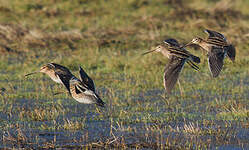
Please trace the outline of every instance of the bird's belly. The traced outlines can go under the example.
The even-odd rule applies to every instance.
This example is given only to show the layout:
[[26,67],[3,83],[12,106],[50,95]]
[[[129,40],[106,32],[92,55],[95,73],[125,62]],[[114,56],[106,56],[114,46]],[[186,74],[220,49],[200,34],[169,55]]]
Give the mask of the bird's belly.
[[79,97],[73,96],[73,98],[77,101],[81,103],[89,104],[93,104],[95,102],[93,100],[88,97]]

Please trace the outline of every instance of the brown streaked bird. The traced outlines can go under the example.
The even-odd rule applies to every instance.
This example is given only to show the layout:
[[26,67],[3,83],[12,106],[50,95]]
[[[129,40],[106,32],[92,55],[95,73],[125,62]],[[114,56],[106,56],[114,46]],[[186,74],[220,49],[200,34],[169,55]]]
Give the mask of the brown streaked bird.
[[39,72],[47,74],[51,79],[57,83],[63,84],[59,77],[58,78],[58,74],[56,73],[64,74],[66,76],[72,76],[72,73],[65,67],[61,65],[54,63],[49,63],[45,65],[40,68],[40,70],[24,75],[27,76],[38,73],[41,73]]
[[38,71],[27,74],[24,76],[28,76],[39,72],[47,74],[51,79],[57,83],[63,84],[67,89],[71,96],[77,101],[81,103],[90,104],[96,104],[100,106],[104,107],[104,103],[100,98],[95,92],[95,86],[93,81],[81,67],[79,67],[80,79],[76,78],[69,70],[69,69],[61,65],[53,63],[48,63],[40,68],[40,70]]
[[208,59],[209,69],[213,77],[218,77],[221,71],[223,66],[223,62],[226,55],[227,55],[234,63],[236,54],[235,47],[227,41],[227,39],[220,33],[206,29],[205,32],[206,33],[209,35],[207,39],[203,39],[198,37],[193,39],[193,40],[184,46],[185,47],[190,45],[193,44],[199,45],[202,48],[208,52]]
[[68,76],[62,73],[57,73],[57,74],[59,78],[67,89],[71,96],[77,101],[81,103],[90,104],[96,104],[99,106],[104,107],[105,104],[95,91],[95,86],[93,81],[86,73],[81,67],[79,67],[80,79],[76,78],[74,75]]
[[170,94],[175,84],[179,77],[179,75],[186,61],[193,69],[194,69],[198,71],[199,69],[199,67],[194,63],[200,63],[200,58],[196,56],[193,55],[185,49],[181,47],[177,41],[178,40],[172,39],[168,39],[164,41],[164,44],[161,44],[158,46],[153,50],[143,53],[143,55],[153,52],[161,52],[165,57],[169,58],[169,63],[166,65],[164,73],[164,86],[166,91]]

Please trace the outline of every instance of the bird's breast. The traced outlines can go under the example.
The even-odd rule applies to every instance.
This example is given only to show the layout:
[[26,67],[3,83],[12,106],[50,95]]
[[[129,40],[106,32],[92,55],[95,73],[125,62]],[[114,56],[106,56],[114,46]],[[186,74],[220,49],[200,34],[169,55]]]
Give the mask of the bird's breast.
[[163,51],[162,52],[162,53],[165,57],[170,58],[171,56],[169,51],[165,50]]
[[206,43],[202,42],[204,43],[199,43],[199,46],[203,48],[204,50],[209,51],[211,50],[212,46],[216,46],[215,45],[207,43]]
[[62,81],[58,78],[60,77],[58,77],[54,74],[48,74],[51,79],[57,83],[58,83],[62,84]]

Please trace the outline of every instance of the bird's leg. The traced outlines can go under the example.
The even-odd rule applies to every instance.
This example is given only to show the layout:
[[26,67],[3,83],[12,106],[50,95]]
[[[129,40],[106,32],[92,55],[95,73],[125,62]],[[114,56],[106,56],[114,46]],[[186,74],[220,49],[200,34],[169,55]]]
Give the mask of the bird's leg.
[[101,112],[99,108],[97,106],[96,109],[97,113],[100,113]]
[[52,85],[48,87],[51,89],[53,95],[56,95],[64,93],[65,92],[58,92],[54,93],[54,85]]
[[183,87],[182,89],[179,79],[178,82],[177,80],[180,91],[182,97],[184,93]]
[[164,95],[160,95],[160,97],[162,97],[165,103],[169,106],[169,98],[166,94]]
[[57,92],[52,94],[55,96],[56,95],[66,93],[64,92]]

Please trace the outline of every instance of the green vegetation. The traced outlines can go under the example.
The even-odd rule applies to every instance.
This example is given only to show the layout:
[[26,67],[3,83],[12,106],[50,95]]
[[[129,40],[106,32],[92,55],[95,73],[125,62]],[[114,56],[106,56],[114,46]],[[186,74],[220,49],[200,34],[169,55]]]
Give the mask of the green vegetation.
[[[9,1],[0,0],[0,147],[23,148],[107,148],[190,149],[202,149],[219,147],[242,148],[248,148],[249,89],[249,17],[248,0],[231,1],[227,0],[207,0],[203,1],[191,0],[160,0],[156,1],[148,0],[125,0],[121,1],[111,0],[52,0],[48,1],[14,0]],[[186,64],[180,76],[180,84],[176,85],[170,96],[165,93],[162,80],[164,68],[168,61],[160,54],[140,55],[144,52],[152,48],[167,38],[176,38],[181,43],[187,43],[194,37],[198,36],[203,37],[207,36],[202,30],[206,28],[215,30],[224,34],[230,42],[235,45],[237,55],[235,63],[226,58],[222,72],[218,78],[211,78],[207,63],[206,53],[197,47],[187,48],[194,54],[201,57],[200,71],[196,72]],[[52,94],[65,91],[64,87],[53,82],[46,75],[38,74],[24,78],[25,74],[38,70],[41,66],[51,61],[68,67],[78,77],[78,67],[82,66],[95,82],[98,93],[106,103],[107,107],[103,109],[79,103],[71,98],[67,93],[56,95]]]

